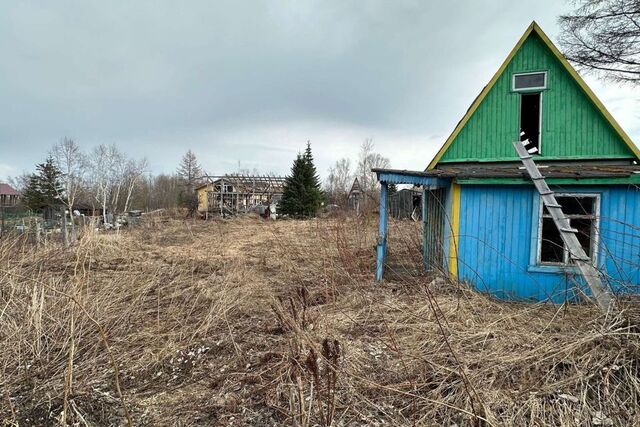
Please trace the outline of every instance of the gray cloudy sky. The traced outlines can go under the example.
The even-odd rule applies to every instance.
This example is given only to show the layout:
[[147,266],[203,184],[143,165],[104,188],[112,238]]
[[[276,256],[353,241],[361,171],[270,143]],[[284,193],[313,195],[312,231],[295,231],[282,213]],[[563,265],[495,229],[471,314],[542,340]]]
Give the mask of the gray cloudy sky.
[[[355,157],[363,139],[372,137],[378,150],[398,168],[423,169],[533,18],[555,40],[558,32],[556,17],[571,7],[561,0],[500,1],[183,1],[4,1],[0,6],[0,179],[23,172],[44,158],[49,147],[65,135],[74,138],[86,151],[101,143],[115,143],[131,157],[147,157],[153,172],[173,172],[183,152],[191,147],[209,174],[236,172],[239,159],[243,168],[286,174],[295,155],[310,138],[321,175],[338,157]],[[588,83],[636,142],[640,139],[637,91],[602,84],[587,76]]]

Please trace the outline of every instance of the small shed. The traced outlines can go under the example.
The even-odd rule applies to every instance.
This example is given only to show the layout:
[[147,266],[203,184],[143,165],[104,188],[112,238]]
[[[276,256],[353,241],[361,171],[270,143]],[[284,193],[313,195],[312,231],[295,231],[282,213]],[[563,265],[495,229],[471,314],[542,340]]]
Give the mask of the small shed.
[[422,188],[423,255],[426,269],[444,269],[452,278],[470,283],[479,290],[507,299],[562,302],[590,294],[569,250],[560,235],[565,229],[559,230],[514,148],[514,141],[523,141],[551,190],[568,221],[590,263],[596,268],[609,289],[615,293],[640,293],[640,151],[591,90],[534,21],[526,30],[490,81],[483,89],[424,171],[375,170],[381,184],[380,217],[376,278],[382,280],[386,257],[388,210],[388,184],[412,184]]
[[347,202],[349,209],[355,210],[358,214],[360,211],[361,205],[363,197],[363,193],[357,177],[356,177],[351,187],[347,197]]
[[202,184],[194,189],[197,195],[198,201],[198,211],[202,213],[207,212],[209,205],[209,199],[208,194],[213,191],[213,183],[211,182]]
[[389,204],[390,214],[393,218],[400,219],[419,219],[421,214],[421,208],[420,210],[422,194],[419,188],[404,188],[399,190],[398,190],[389,196]]

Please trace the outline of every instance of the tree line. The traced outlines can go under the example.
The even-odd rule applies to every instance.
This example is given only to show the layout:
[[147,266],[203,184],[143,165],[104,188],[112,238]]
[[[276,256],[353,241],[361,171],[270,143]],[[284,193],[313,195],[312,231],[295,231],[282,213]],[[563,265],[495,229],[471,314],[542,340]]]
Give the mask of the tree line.
[[192,198],[191,194],[202,176],[202,171],[193,152],[188,150],[174,174],[152,174],[149,170],[146,158],[136,159],[129,157],[114,144],[110,145],[101,144],[89,151],[83,151],[75,140],[65,137],[51,148],[43,162],[36,165],[34,173],[27,173],[10,179],[11,184],[22,193],[21,203],[25,208],[38,213],[52,207],[63,206],[70,212],[77,210],[94,212],[104,215],[108,212],[114,214],[135,210],[149,211],[162,208],[175,208],[187,204]]
[[391,164],[389,159],[376,152],[372,139],[365,139],[361,145],[358,157],[354,162],[348,158],[342,158],[336,161],[334,165],[330,167],[324,190],[326,194],[327,202],[341,206],[346,204],[349,193],[356,178],[364,195],[364,205],[376,202],[379,196],[379,185],[376,174],[371,170],[375,168],[390,168]]
[[[173,174],[151,174],[146,158],[137,159],[129,157],[114,144],[108,145],[102,144],[86,151],[73,139],[65,137],[51,147],[43,161],[34,166],[36,171],[9,179],[13,186],[22,193],[21,204],[28,209],[39,214],[48,208],[64,206],[68,212],[85,211],[105,216],[109,213],[115,215],[133,210],[150,211],[163,208],[168,209],[183,207],[194,213],[198,203],[196,188],[205,182],[205,174],[194,152],[188,149]],[[315,165],[310,142],[304,151],[296,156],[284,185],[282,198],[277,205],[279,213],[295,217],[314,217],[322,205],[333,204],[345,206],[348,192],[357,176],[362,190],[372,199],[377,198],[378,186],[375,174],[370,169],[390,167],[390,160],[375,152],[372,140],[368,139],[362,143],[355,169],[351,169],[351,160],[346,158],[340,159],[330,169],[323,187]]]

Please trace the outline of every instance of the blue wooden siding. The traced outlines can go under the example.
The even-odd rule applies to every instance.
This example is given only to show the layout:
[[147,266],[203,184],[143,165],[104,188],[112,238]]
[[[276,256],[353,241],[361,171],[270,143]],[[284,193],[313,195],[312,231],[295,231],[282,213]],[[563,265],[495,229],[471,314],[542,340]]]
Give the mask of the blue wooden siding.
[[[563,301],[574,298],[572,272],[555,267],[537,266],[535,262],[537,245],[539,197],[531,185],[500,186],[478,185],[462,185],[459,237],[458,277],[473,283],[478,290],[489,292],[501,298]],[[597,193],[601,194],[598,257],[598,265],[605,270],[615,292],[637,291],[640,280],[640,191],[633,186],[608,186],[604,187],[564,186],[555,191]]]

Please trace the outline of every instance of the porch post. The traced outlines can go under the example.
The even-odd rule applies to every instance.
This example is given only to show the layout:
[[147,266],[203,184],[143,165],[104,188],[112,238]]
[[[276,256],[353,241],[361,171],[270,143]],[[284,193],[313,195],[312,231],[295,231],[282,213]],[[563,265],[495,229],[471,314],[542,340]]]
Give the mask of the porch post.
[[422,229],[422,247],[423,263],[424,266],[428,271],[429,267],[427,260],[428,253],[427,242],[427,201],[428,191],[423,184],[422,191],[421,215]]
[[380,204],[379,213],[379,234],[377,248],[377,258],[376,281],[380,282],[382,279],[387,246],[388,216],[388,182],[381,182]]

